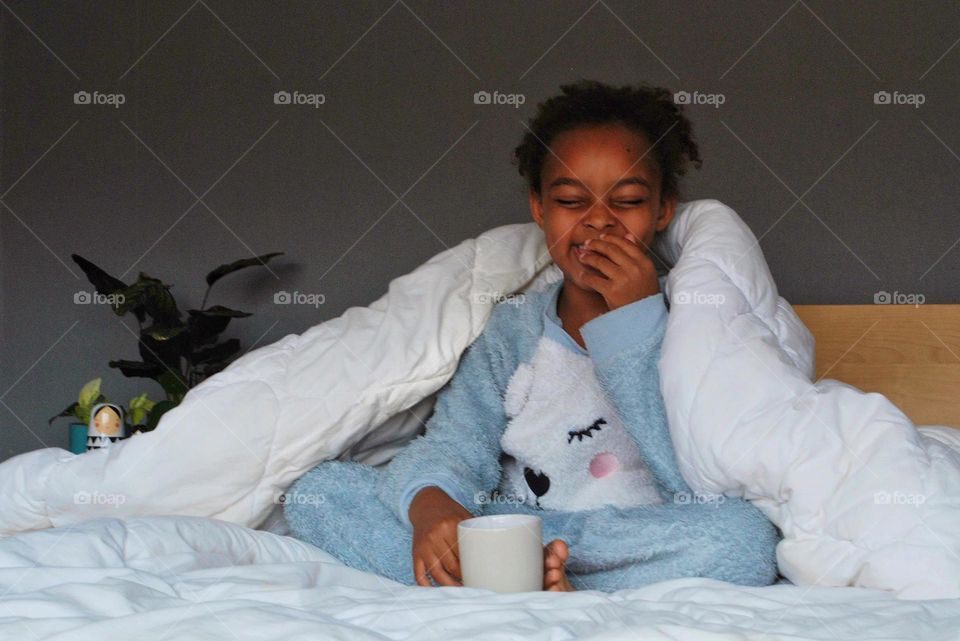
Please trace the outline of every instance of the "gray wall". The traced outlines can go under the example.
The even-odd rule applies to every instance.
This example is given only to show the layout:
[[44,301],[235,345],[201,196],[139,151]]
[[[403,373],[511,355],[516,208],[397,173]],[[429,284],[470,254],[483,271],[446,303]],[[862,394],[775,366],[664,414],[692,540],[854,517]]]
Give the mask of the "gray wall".
[[[389,282],[440,251],[496,225],[528,220],[523,185],[508,158],[537,102],[553,94],[561,83],[583,77],[622,83],[643,80],[681,90],[723,94],[724,104],[689,107],[706,164],[685,183],[688,198],[717,197],[736,209],[756,232],[783,295],[793,303],[870,303],[878,290],[923,294],[929,303],[956,302],[960,272],[960,221],[956,215],[960,166],[958,7],[946,2],[456,2],[234,2],[206,0],[64,3],[57,11],[39,3],[10,0],[0,11],[2,78],[0,194],[0,458],[42,446],[66,446],[65,423],[49,428],[45,419],[67,404],[87,379],[103,375],[107,395],[124,402],[139,391],[160,392],[152,381],[126,379],[106,365],[109,359],[137,357],[131,319],[119,319],[103,306],[74,304],[74,294],[91,288],[68,256],[80,252],[129,281],[141,270],[172,283],[183,308],[199,305],[205,271],[224,261],[275,250],[287,252],[271,269],[237,273],[217,286],[212,301],[256,313],[227,332],[248,347],[266,344],[380,297]],[[473,104],[476,90],[523,94],[527,102],[518,108]],[[322,307],[273,304],[277,290],[323,294]],[[273,104],[274,91],[325,94],[323,106]],[[74,92],[123,93],[122,107],[74,104]],[[924,94],[923,106],[874,104],[876,91]]]

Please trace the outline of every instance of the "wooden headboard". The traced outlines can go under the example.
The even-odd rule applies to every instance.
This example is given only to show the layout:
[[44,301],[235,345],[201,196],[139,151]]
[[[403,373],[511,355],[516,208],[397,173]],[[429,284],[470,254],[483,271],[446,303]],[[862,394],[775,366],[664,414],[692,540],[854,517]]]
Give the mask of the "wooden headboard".
[[816,338],[816,377],[840,380],[866,391],[883,393],[918,425],[944,425],[960,428],[960,305],[795,305],[794,309]]

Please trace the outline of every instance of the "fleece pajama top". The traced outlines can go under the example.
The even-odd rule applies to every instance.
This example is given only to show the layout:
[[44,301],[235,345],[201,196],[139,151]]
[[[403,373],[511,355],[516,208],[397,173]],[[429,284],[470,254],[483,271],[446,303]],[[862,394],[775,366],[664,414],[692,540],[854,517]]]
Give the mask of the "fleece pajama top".
[[312,495],[313,501],[288,500],[283,511],[293,534],[331,553],[349,566],[414,586],[409,506],[418,490],[436,485],[473,514],[528,513],[542,517],[545,543],[559,537],[570,545],[567,575],[574,588],[612,591],[674,578],[700,576],[748,585],[768,585],[776,579],[775,547],[780,537],[777,529],[755,506],[740,498],[694,495],[679,472],[664,410],[657,367],[668,312],[662,292],[600,315],[580,327],[586,351],[563,329],[555,309],[562,280],[544,288],[496,305],[482,333],[464,352],[454,376],[438,394],[424,434],[413,440],[382,469],[347,461],[323,461],[297,481],[288,493]]

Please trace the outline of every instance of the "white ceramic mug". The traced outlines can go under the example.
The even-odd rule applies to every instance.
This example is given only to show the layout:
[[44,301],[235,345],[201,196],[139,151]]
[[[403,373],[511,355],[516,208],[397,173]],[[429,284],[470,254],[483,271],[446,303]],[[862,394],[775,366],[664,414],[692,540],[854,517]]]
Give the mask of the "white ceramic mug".
[[539,516],[517,514],[502,514],[477,517],[461,521],[458,526],[459,559],[464,587],[489,589],[500,593],[539,591],[543,589],[543,559],[542,522]]

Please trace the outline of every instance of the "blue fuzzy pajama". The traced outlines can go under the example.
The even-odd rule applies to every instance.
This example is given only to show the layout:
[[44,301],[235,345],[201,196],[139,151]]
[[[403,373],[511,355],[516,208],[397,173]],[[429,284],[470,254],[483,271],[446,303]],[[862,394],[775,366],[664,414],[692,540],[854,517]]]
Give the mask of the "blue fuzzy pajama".
[[[542,517],[545,542],[560,538],[570,546],[567,575],[574,588],[612,591],[679,577],[707,577],[745,585],[768,585],[776,579],[775,547],[780,537],[777,529],[755,506],[740,498],[694,496],[679,472],[664,411],[657,368],[667,313],[663,293],[648,297],[598,316],[579,329],[588,350],[583,350],[563,329],[555,312],[561,280],[540,291],[496,305],[481,335],[465,350],[455,374],[439,394],[425,434],[416,438],[381,469],[354,462],[328,461],[318,464],[289,489],[284,511],[293,535],[333,554],[350,567],[372,572],[409,585],[415,585],[412,564],[412,528],[407,515],[413,496],[425,486],[438,486],[473,514],[530,513]],[[508,422],[504,407],[507,384],[520,364],[530,362],[541,339],[549,337],[591,357],[597,380],[639,451],[654,480],[663,503],[625,507],[606,506],[582,510],[542,509],[529,501],[490,501],[491,492],[504,491],[501,440]],[[537,498],[543,498],[544,487],[536,487]],[[559,489],[561,479],[554,477],[553,487]]]

